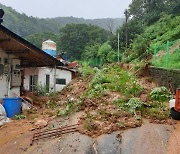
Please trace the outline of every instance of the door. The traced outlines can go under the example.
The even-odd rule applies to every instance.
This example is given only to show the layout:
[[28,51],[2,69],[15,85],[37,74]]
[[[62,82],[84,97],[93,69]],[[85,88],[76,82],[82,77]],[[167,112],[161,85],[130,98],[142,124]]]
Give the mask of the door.
[[36,75],[31,75],[30,78],[30,82],[29,89],[31,92],[36,91],[37,86],[38,76]]
[[46,92],[50,93],[49,92],[50,82],[50,75],[46,75]]

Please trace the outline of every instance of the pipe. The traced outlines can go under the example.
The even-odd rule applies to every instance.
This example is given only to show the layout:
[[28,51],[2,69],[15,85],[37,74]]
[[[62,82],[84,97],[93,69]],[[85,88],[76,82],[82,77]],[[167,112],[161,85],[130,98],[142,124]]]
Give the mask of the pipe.
[[56,92],[56,66],[55,64],[54,71],[54,92]]

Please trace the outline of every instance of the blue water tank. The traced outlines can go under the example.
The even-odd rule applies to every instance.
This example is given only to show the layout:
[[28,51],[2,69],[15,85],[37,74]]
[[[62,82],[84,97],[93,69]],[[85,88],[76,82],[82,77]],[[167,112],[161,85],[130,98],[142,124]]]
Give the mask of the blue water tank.
[[20,114],[21,112],[22,99],[20,98],[3,98],[3,105],[6,111],[7,117],[10,118],[14,117],[16,115]]
[[43,51],[52,56],[54,56],[56,55],[56,51],[54,50],[45,50]]
[[49,39],[49,40],[44,41],[42,44],[42,50],[48,54],[52,56],[58,55],[57,54],[56,50],[57,52],[57,47],[55,42]]

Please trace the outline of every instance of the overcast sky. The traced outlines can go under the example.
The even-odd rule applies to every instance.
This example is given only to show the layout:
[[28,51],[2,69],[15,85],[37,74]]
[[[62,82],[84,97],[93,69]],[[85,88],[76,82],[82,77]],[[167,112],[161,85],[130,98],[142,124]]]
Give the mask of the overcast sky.
[[121,17],[119,18],[124,17],[123,11],[124,13],[124,11],[132,1],[133,0],[0,0],[0,4],[1,3],[7,6],[10,6],[17,11],[21,13],[25,13],[26,15],[31,16],[43,18],[48,18],[62,16],[60,17],[67,16],[82,17],[87,19],[102,18],[108,18],[108,17],[112,18]]

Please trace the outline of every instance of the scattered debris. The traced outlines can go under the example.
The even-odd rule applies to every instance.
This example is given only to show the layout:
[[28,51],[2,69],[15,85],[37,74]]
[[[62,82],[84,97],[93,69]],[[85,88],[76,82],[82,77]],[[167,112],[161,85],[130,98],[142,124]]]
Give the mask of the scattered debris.
[[49,130],[39,131],[41,132],[36,132],[33,136],[31,144],[32,145],[34,141],[42,140],[43,139],[50,138],[55,137],[53,138],[59,137],[63,134],[65,134],[74,132],[78,131],[78,128],[79,124],[74,124],[76,125],[65,126],[58,128]]
[[9,118],[2,116],[0,116],[0,126],[4,125],[5,123],[9,123],[11,120]]
[[34,123],[34,129],[39,129],[43,128],[47,126],[48,122],[44,120],[38,120],[38,121]]
[[4,108],[3,105],[0,104],[0,116],[2,116],[6,117],[6,115],[7,117],[6,112]]
[[27,110],[31,109],[31,105],[27,102],[23,101],[22,104],[22,110]]
[[120,142],[121,144],[122,140],[122,136],[119,132],[116,136],[116,140]]

